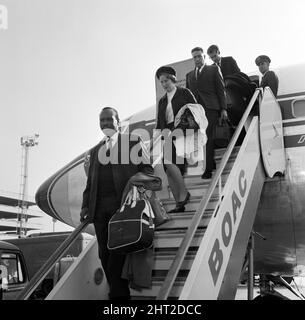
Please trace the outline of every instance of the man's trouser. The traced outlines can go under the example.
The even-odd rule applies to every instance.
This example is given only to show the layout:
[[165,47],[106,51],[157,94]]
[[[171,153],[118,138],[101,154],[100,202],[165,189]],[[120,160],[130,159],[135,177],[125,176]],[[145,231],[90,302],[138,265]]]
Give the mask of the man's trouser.
[[108,196],[110,197],[105,197],[98,201],[95,213],[94,221],[94,225],[98,243],[99,249],[99,256],[108,281],[110,287],[109,298],[112,299],[129,299],[130,295],[128,283],[128,280],[120,278],[125,260],[125,255],[117,254],[113,253],[107,249],[108,231],[108,224],[111,217],[116,211],[120,206],[120,205],[117,201],[115,196]]
[[206,150],[206,169],[207,171],[211,171],[215,168],[214,151],[215,146],[214,143],[214,139],[213,139],[215,127],[218,122],[218,120],[220,116],[220,112],[216,110],[205,108],[205,111],[208,122],[208,126],[206,130],[207,139]]

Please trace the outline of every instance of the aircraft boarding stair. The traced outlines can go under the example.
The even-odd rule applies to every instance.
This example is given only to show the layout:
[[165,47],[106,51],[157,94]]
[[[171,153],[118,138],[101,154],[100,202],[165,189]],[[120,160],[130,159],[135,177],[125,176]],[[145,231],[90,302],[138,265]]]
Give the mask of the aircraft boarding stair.
[[[186,206],[186,212],[171,214],[171,220],[156,228],[154,245],[155,255],[152,277],[152,287],[141,291],[131,290],[132,299],[206,299],[210,300],[223,299],[234,299],[241,274],[249,238],[252,229],[261,192],[265,179],[265,174],[261,155],[259,131],[260,127],[258,116],[248,116],[255,102],[261,95],[261,90],[257,89],[227,149],[216,150],[216,158],[217,168],[211,180],[201,180],[201,174],[186,174],[185,179],[187,187],[191,194],[190,202]],[[93,239],[83,252],[55,286],[47,299],[107,299],[107,289],[105,277],[99,277],[96,271],[100,266],[97,254],[97,241]],[[173,208],[175,204],[172,194],[168,192],[168,196],[161,199],[167,209]],[[248,126],[246,135],[240,148],[234,146],[244,125]]]

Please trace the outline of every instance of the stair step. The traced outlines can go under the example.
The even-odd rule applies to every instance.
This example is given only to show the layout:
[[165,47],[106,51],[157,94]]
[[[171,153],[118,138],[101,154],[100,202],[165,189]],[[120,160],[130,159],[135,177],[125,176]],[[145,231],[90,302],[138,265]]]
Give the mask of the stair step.
[[[195,180],[187,184],[187,188],[190,189],[196,189],[207,190],[210,185],[211,180],[204,180],[200,178],[198,181]],[[229,175],[224,175],[226,176],[222,176],[222,185],[224,186],[227,180],[228,176]]]
[[[220,149],[215,149],[215,158],[218,158],[223,156],[227,149],[228,148],[218,148]],[[231,155],[232,156],[236,156],[240,149],[240,146],[236,147],[234,147],[232,152]]]
[[[184,211],[186,212],[174,213],[169,213],[169,215],[171,219],[156,228],[156,230],[164,230],[182,228],[188,228],[191,222],[194,215],[195,215],[195,211]],[[208,224],[212,215],[212,210],[206,210],[205,214],[204,214],[199,226],[200,227],[207,227]]]
[[[166,276],[174,258],[176,254],[176,251],[165,250],[160,252],[155,252],[154,271],[153,270],[152,283],[151,288],[146,288],[141,290],[141,292],[131,289],[131,293],[132,299],[149,299],[154,300],[158,294],[164,282]],[[186,280],[188,274],[193,262],[196,255],[196,250],[189,250],[186,255],[179,272],[172,289],[168,298],[169,300],[174,299],[178,299]]]
[[[177,251],[178,250],[165,250],[161,251],[155,251],[155,258],[153,266],[154,271],[155,275],[159,270],[164,270],[168,271],[176,255]],[[194,259],[196,255],[197,250],[192,250],[187,253],[180,269],[181,270],[190,270],[191,267]]]
[[[235,162],[236,158],[236,157],[232,158],[232,159],[230,158],[225,166],[224,171],[230,171],[232,168]],[[220,165],[220,161],[216,161],[216,169],[218,169]]]
[[[212,179],[214,176],[216,171],[214,170],[212,173],[212,178],[210,179],[202,179],[201,176],[202,174],[203,173],[190,175],[188,174],[184,176],[184,181],[186,185],[187,186],[196,183],[196,184],[200,184],[200,183],[205,186],[209,186],[210,182],[211,184]],[[230,173],[232,168],[228,169],[228,171],[225,167],[225,169],[222,173],[222,179],[226,181]]]
[[[189,165],[187,166],[186,175],[193,175],[202,174],[204,165],[203,163],[201,163],[194,165],[195,166]],[[225,166],[225,170],[230,170],[233,166],[235,162],[236,159],[236,155],[230,157],[226,165]],[[216,157],[215,160],[216,165],[216,169],[218,169],[220,165],[222,158],[220,157]]]
[[[154,236],[154,248],[177,248],[180,246],[183,239],[185,235],[187,229],[185,228],[186,229],[164,230],[156,230]],[[199,247],[201,240],[204,235],[205,231],[205,228],[198,228],[192,241],[190,246],[193,247]]]
[[[187,190],[191,193],[191,197],[197,196],[199,196],[203,197],[206,193],[208,189],[211,182],[211,179],[207,180],[203,179],[202,180],[200,175],[197,175],[193,178],[189,179],[187,184],[186,185]],[[222,187],[224,187],[226,182],[229,175],[230,174],[226,174],[222,176]],[[167,198],[162,197],[162,201],[166,199],[172,199],[174,198],[172,193],[170,189],[169,189]],[[218,192],[218,187],[216,187],[214,193],[217,194]]]
[[[222,160],[224,153],[225,155],[226,148],[221,148],[223,149],[217,149],[215,150],[214,159],[216,163],[219,162],[220,164],[221,158]],[[240,149],[240,147],[235,147],[232,152],[229,158],[229,162],[230,161],[233,159],[234,161]],[[198,166],[198,163],[197,163],[193,165],[188,165],[189,168],[192,168]],[[199,165],[202,165],[202,161],[201,162],[200,160]]]
[[[204,197],[208,189],[208,188],[203,186],[199,184],[195,185],[195,184],[191,186],[187,186],[187,190],[190,192],[191,198],[195,197],[199,197],[200,196],[201,198]],[[172,192],[171,189],[168,193],[168,197],[166,198],[162,198],[161,200],[162,202],[167,199],[174,199],[174,197]],[[218,193],[218,187],[214,192],[215,194]]]
[[[142,299],[148,299],[155,300],[164,282],[165,281],[159,280],[154,280],[153,279],[151,288],[146,289],[146,288],[141,290],[140,292],[133,289],[130,290],[131,295],[133,300],[138,298]],[[184,278],[177,278],[173,286],[168,299],[177,299],[180,295],[184,285],[186,279]]]
[[[195,197],[191,197],[189,202],[185,205],[186,211],[196,211],[198,208],[198,206],[202,198],[202,196],[193,196]],[[171,199],[162,199],[162,203],[167,211],[171,210],[172,209],[176,206],[176,203],[174,199],[170,198]],[[208,204],[206,209],[208,210],[212,210],[215,208],[219,198],[218,195],[212,195],[212,196]]]

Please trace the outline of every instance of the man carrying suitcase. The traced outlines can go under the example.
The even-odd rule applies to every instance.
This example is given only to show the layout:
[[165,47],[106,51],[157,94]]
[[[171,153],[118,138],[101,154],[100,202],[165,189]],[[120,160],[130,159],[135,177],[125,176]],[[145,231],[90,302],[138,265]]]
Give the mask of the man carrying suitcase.
[[[99,256],[110,287],[109,296],[111,300],[123,299],[127,300],[130,299],[128,280],[120,278],[125,259],[125,255],[112,253],[107,249],[108,229],[108,223],[112,215],[119,209],[123,192],[128,180],[139,171],[151,174],[153,173],[153,169],[149,162],[149,157],[147,151],[141,141],[140,137],[127,134],[121,134],[119,130],[119,119],[118,112],[113,108],[107,107],[103,108],[99,116],[100,123],[100,127],[105,136],[97,145],[90,150],[89,157],[90,162],[86,187],[83,193],[82,209],[80,215],[82,220],[87,219],[94,224],[96,234],[99,248]],[[133,147],[140,151],[138,153],[132,152]]]

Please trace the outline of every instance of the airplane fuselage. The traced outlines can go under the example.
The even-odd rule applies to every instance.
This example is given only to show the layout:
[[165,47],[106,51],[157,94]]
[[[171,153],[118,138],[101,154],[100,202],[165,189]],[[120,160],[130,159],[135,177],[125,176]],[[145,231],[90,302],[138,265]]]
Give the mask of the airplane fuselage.
[[[305,64],[276,69],[275,71],[280,79],[279,90],[277,100],[281,107],[284,132],[284,142],[286,157],[286,166],[285,175],[266,180],[262,192],[254,226],[254,230],[267,239],[265,240],[259,236],[255,236],[255,273],[290,275],[305,275],[305,269],[305,141]],[[36,196],[37,203],[43,211],[55,218],[75,227],[79,224],[79,216],[82,198],[82,193],[85,187],[86,179],[86,171],[84,165],[87,153],[85,152],[75,159],[48,179],[38,190]],[[128,118],[130,132],[138,128],[144,128],[151,132],[155,124],[155,105]],[[94,230],[92,226],[88,229],[89,233],[94,234]]]

